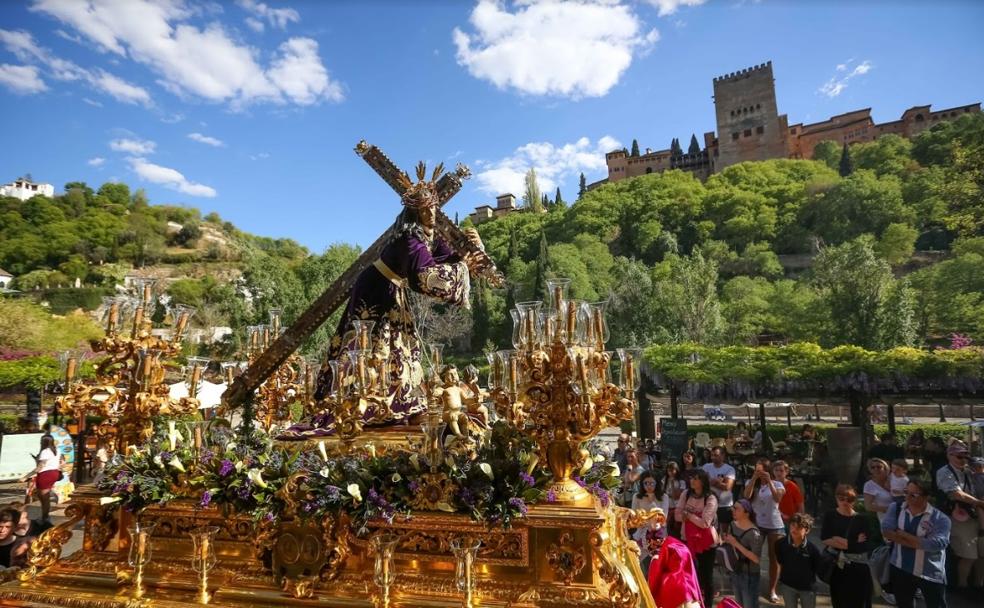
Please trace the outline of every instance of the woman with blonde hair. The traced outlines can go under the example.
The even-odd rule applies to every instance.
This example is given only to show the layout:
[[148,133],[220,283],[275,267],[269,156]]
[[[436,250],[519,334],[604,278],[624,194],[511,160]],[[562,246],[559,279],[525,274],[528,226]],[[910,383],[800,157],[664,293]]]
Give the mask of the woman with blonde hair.
[[893,502],[890,486],[890,468],[887,462],[880,458],[870,458],[867,462],[867,469],[871,478],[863,485],[865,511],[876,513],[879,517],[885,513]]

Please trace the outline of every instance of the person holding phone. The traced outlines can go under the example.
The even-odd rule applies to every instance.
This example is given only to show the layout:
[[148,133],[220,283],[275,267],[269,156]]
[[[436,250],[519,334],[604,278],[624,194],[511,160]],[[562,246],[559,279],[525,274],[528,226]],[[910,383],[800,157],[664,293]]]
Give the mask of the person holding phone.
[[779,603],[780,599],[777,592],[777,588],[779,573],[779,564],[776,558],[776,543],[786,535],[779,505],[786,492],[784,484],[773,479],[770,473],[770,461],[766,458],[759,458],[751,482],[745,486],[745,498],[750,500],[755,514],[756,524],[767,541],[769,560],[769,599],[771,603]]

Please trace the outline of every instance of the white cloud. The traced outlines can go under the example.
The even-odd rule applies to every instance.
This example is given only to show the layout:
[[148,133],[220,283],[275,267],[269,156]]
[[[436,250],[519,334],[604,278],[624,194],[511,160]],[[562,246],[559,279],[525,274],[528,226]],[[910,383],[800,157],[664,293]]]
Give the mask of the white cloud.
[[655,29],[643,34],[644,25],[631,9],[617,0],[582,0],[564,3],[552,1],[531,4],[528,0],[515,3],[515,12],[511,12],[496,0],[480,0],[468,19],[476,31],[469,34],[456,27],[453,32],[453,40],[457,48],[457,62],[477,78],[489,81],[501,89],[512,88],[526,94],[563,96],[574,98],[603,96],[616,84],[635,56],[648,51],[660,36]]
[[[250,103],[264,102],[309,105],[325,100],[341,101],[341,86],[331,79],[317,52],[317,43],[309,38],[293,38],[283,45],[268,67],[264,68],[259,61],[259,51],[232,38],[220,23],[214,21],[201,28],[186,22],[199,11],[187,7],[183,0],[129,0],[122,2],[95,0],[80,2],[65,0],[34,0],[32,10],[50,15],[74,29],[104,51],[142,64],[157,74],[159,83],[174,94],[199,97],[212,102],[229,102],[235,109]],[[292,9],[272,9],[254,1],[248,5],[277,27],[294,20]]]
[[338,83],[331,80],[318,55],[318,43],[310,38],[292,38],[279,46],[280,55],[273,61],[268,74],[286,96],[300,105],[310,105],[322,97],[338,103],[344,99],[341,87]]
[[106,159],[102,157],[95,157],[88,160],[87,163],[89,166],[96,167],[102,166],[105,162]]
[[548,142],[532,142],[519,147],[508,157],[492,162],[480,161],[476,164],[482,168],[476,175],[479,190],[492,196],[508,192],[520,197],[525,189],[524,180],[529,168],[535,169],[541,190],[551,192],[565,180],[575,178],[582,172],[587,174],[606,171],[605,153],[623,147],[615,138],[606,135],[593,144],[588,137],[582,137],[575,142],[557,146]]
[[647,0],[647,2],[658,9],[658,16],[663,17],[674,13],[682,6],[698,6],[704,4],[707,0]]
[[204,135],[200,133],[195,132],[187,135],[188,138],[194,141],[215,147],[223,147],[225,144],[220,140],[216,138],[209,136]]
[[270,154],[265,152],[261,152],[261,153],[254,154],[249,156],[250,160],[254,161],[266,159],[270,157]]
[[109,145],[112,150],[141,156],[154,153],[156,150],[156,143],[152,141],[126,138],[122,138],[110,141]]
[[174,114],[166,116],[161,117],[160,121],[169,124],[175,124],[180,122],[184,120],[185,118],[184,114],[180,113],[174,113]]
[[72,62],[56,56],[48,49],[37,44],[30,33],[23,31],[0,30],[0,42],[10,51],[23,61],[42,64],[49,70],[51,77],[61,81],[84,81],[94,88],[113,97],[121,102],[149,106],[153,105],[150,94],[144,89],[103,70],[91,70],[83,68]]
[[265,29],[264,23],[252,17],[247,17],[244,22],[254,31],[258,33],[262,33]]
[[[819,92],[831,98],[838,96],[847,88],[849,81],[858,76],[865,75],[874,67],[869,60],[864,60],[847,73],[839,77],[835,75],[820,87]],[[840,72],[846,72],[854,60],[852,59],[836,66],[835,71]]]
[[38,73],[38,69],[34,66],[22,65],[0,64],[0,85],[4,86],[19,94],[31,94],[43,92],[48,88]]
[[82,101],[87,104],[96,107],[103,107],[102,103],[91,99],[87,97],[82,97]]
[[142,179],[191,196],[210,198],[216,197],[217,193],[215,189],[206,185],[188,181],[183,174],[174,169],[151,163],[142,158],[137,157],[128,159],[131,169]]
[[[282,30],[286,29],[288,22],[300,23],[300,18],[299,13],[295,10],[291,8],[273,9],[264,3],[253,0],[238,0],[239,6],[256,17],[265,19],[272,25]],[[247,18],[248,25],[250,20],[257,21],[261,27],[258,31],[262,31],[262,22],[252,18]],[[251,23],[250,26],[256,29]]]
[[138,103],[147,106],[152,105],[152,101],[149,93],[141,87],[129,83],[115,76],[104,71],[100,71],[98,75],[93,77],[91,83],[98,88],[121,102],[134,104]]

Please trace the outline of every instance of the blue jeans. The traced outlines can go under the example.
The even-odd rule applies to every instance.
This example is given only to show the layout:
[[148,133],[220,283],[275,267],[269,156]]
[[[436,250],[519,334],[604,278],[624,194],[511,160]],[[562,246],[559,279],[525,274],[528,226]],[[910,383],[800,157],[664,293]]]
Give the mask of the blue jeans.
[[800,608],[815,608],[816,600],[816,591],[806,591],[798,590],[780,582],[778,586],[778,590],[783,599],[783,608],[797,608],[797,597],[799,600]]
[[732,572],[731,577],[732,585],[737,602],[744,608],[758,608],[759,604],[760,574],[757,570],[758,564],[752,564],[752,567],[756,569],[755,573],[743,572]]

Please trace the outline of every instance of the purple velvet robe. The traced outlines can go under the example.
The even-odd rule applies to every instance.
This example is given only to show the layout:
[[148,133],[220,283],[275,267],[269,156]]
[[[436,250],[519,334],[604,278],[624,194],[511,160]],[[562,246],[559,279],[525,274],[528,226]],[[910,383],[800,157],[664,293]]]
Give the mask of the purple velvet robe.
[[[375,321],[372,336],[372,353],[389,357],[390,371],[400,379],[390,389],[387,401],[388,411],[370,406],[364,417],[367,426],[405,423],[412,416],[427,409],[414,395],[414,389],[422,383],[421,347],[405,291],[409,289],[451,304],[468,305],[470,284],[467,265],[439,238],[430,243],[412,233],[406,233],[384,247],[379,259],[404,285],[386,276],[375,265],[365,269],[356,280],[350,299],[329,346],[327,360],[344,359],[347,351],[354,347],[355,333],[351,323],[354,319]],[[335,417],[327,410],[313,418],[312,422],[293,425],[280,439],[304,439],[333,434]],[[326,366],[319,375],[317,395],[325,395],[331,382],[330,369]]]

